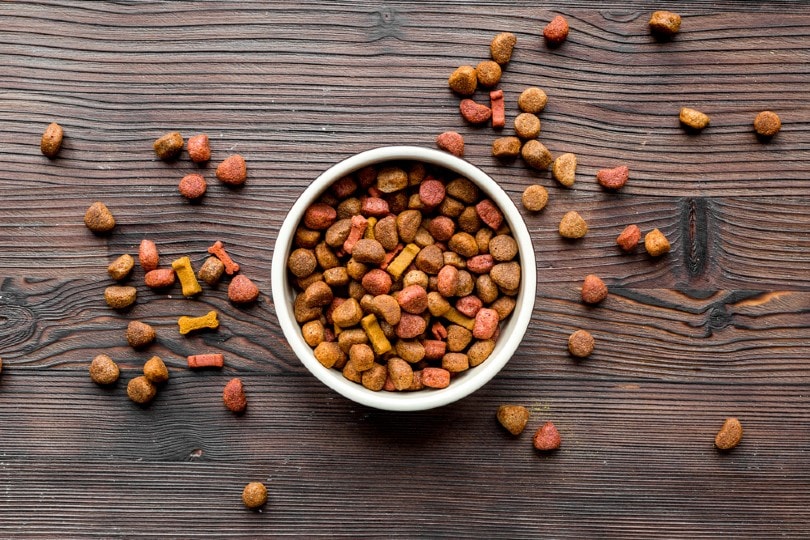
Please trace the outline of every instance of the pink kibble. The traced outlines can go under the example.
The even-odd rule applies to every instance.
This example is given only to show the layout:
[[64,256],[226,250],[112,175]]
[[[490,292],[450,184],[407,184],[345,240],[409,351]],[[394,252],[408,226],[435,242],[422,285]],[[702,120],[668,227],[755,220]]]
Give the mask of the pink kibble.
[[450,372],[441,368],[427,367],[422,370],[422,384],[427,387],[439,389],[448,387],[450,383]]
[[475,317],[478,312],[483,306],[481,299],[474,295],[469,295],[459,299],[456,303],[456,310],[468,317]]
[[499,319],[497,311],[487,308],[481,308],[475,316],[473,331],[473,337],[477,339],[482,339],[484,340],[492,338],[498,326]]
[[467,270],[477,274],[484,274],[489,272],[494,265],[494,258],[489,254],[482,254],[470,258],[467,262]]
[[487,226],[496,231],[500,228],[503,223],[503,216],[502,214],[491,200],[485,199],[478,203],[475,208],[479,217]]
[[425,206],[429,208],[433,208],[441,204],[445,197],[446,193],[444,185],[439,180],[433,179],[425,179],[420,185],[419,193],[420,199]]

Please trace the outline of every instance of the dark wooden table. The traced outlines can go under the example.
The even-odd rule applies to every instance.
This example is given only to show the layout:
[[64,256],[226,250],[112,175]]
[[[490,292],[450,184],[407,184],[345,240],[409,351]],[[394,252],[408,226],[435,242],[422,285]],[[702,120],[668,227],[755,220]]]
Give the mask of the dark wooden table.
[[[529,537],[807,537],[810,533],[810,56],[810,5],[786,2],[679,2],[669,6],[684,15],[682,31],[672,43],[658,43],[646,30],[651,6],[641,1],[560,3],[450,2],[0,2],[0,441],[0,538],[359,536],[522,538]],[[473,396],[438,410],[408,414],[377,411],[353,404],[320,384],[300,364],[281,335],[271,298],[270,265],[277,230],[294,200],[320,171],[358,151],[390,143],[430,146],[445,129],[465,134],[467,159],[497,179],[515,202],[531,182],[547,186],[551,201],[542,213],[524,216],[537,244],[538,294],[532,322],[523,344],[502,373]],[[519,43],[501,82],[512,118],[522,89],[540,85],[550,96],[540,139],[555,153],[575,152],[579,160],[577,184],[568,190],[520,163],[501,164],[489,155],[496,131],[464,125],[445,80],[455,67],[487,59],[490,39],[500,31],[514,31]],[[165,262],[187,254],[198,264],[215,238],[223,241],[264,294],[252,309],[233,308],[222,287],[193,300],[147,290],[137,269],[138,304],[130,313],[115,313],[103,303],[107,263],[122,253],[134,253],[145,236],[157,242]],[[179,177],[197,168],[184,158],[170,165],[156,160],[150,143],[167,130],[210,134],[214,156],[204,175],[231,152],[246,156],[250,180],[242,190],[230,190],[213,180],[202,205],[189,205],[176,193]],[[139,409],[126,398],[125,385],[153,353],[170,365],[171,379],[151,406]],[[628,223],[662,230],[674,244],[669,256],[622,255],[613,244],[617,233]],[[526,433],[514,440],[496,425],[495,409],[502,403],[526,404],[533,413]],[[112,389],[100,389],[87,377],[89,359],[105,351],[122,365],[123,379]],[[81,221],[93,200],[104,200],[119,220],[114,234],[94,237]],[[176,331],[177,316],[219,310],[220,331],[182,338]],[[746,432],[742,444],[727,455],[714,450],[713,437],[726,416],[740,417]],[[133,318],[157,327],[159,342],[143,353],[127,348],[123,330]],[[587,308],[578,301],[580,280],[590,272],[604,277],[612,293],[600,307]],[[543,456],[532,449],[531,433],[547,419],[557,423],[564,441],[560,452]],[[234,375],[245,380],[250,406],[239,418],[221,406],[222,386]],[[556,233],[559,218],[571,208],[585,216],[591,229],[584,241],[567,244]],[[620,194],[605,193],[593,180],[596,170],[628,163],[632,178]],[[567,336],[578,327],[593,331],[598,350],[586,361],[574,361],[566,351]],[[547,20],[561,11],[572,25],[568,42],[549,51],[539,35]],[[777,110],[785,127],[769,144],[756,140],[751,125],[757,111]],[[51,120],[65,127],[64,149],[53,162],[39,153],[39,137]],[[228,360],[222,372],[190,372],[184,356],[199,351],[221,351]],[[245,510],[239,499],[244,483],[265,481],[270,501],[261,514]],[[708,112],[712,125],[700,135],[685,134],[676,117],[682,105]]]

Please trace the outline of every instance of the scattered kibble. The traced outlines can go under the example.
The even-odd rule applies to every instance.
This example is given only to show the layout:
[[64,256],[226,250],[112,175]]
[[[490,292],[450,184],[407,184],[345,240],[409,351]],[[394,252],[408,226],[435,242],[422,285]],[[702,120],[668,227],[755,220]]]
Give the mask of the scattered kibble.
[[569,31],[569,26],[565,18],[558,14],[543,30],[543,35],[548,46],[553,48],[561,45],[567,38]]
[[105,204],[101,202],[94,202],[85,213],[84,220],[86,227],[94,233],[101,234],[110,232],[115,226],[116,222],[112,214]]
[[531,113],[527,113],[523,112],[517,116],[514,121],[514,128],[517,136],[523,139],[533,139],[538,137],[541,129],[541,123],[538,117]]
[[176,280],[176,275],[174,269],[170,268],[160,268],[147,272],[144,277],[144,283],[149,287],[153,289],[165,289],[173,286]]
[[135,303],[137,294],[137,288],[130,286],[115,286],[107,287],[104,292],[105,300],[109,307],[116,309],[124,309]]
[[247,401],[244,390],[244,386],[240,378],[233,378],[225,385],[223,392],[223,401],[226,408],[235,413],[241,413],[245,411],[247,406]]
[[594,339],[592,335],[585,330],[580,329],[576,331],[569,336],[568,345],[569,352],[574,356],[578,358],[586,358],[594,351]]
[[497,62],[490,60],[486,60],[479,63],[476,67],[476,75],[480,86],[484,88],[491,88],[498,84],[502,75],[502,70],[500,66]]
[[540,170],[546,170],[551,164],[553,160],[551,153],[545,146],[536,139],[533,139],[526,142],[521,149],[521,156],[527,164],[533,168]]
[[63,129],[58,123],[51,123],[46,128],[41,138],[41,153],[47,157],[52,159],[56,157],[61,149],[63,137]]
[[207,183],[202,175],[195,173],[191,173],[182,178],[178,186],[178,190],[182,196],[190,200],[196,200],[203,196],[207,189]]
[[249,482],[244,488],[242,494],[242,503],[249,509],[254,510],[262,507],[267,503],[268,495],[265,485],[259,482]]
[[167,381],[169,377],[168,369],[162,359],[158,356],[153,356],[144,364],[143,369],[144,377],[150,382],[154,384],[161,384]]
[[582,301],[588,304],[596,304],[604,300],[608,295],[608,288],[602,279],[595,275],[591,274],[584,278],[581,291],[581,295]]
[[670,243],[664,234],[657,228],[645,235],[644,242],[645,248],[649,255],[656,257],[661,256],[669,252],[671,247]]
[[134,402],[140,404],[146,404],[152,401],[156,395],[157,391],[155,385],[144,376],[138,376],[129,381],[127,388],[127,396]]
[[205,315],[197,317],[181,316],[178,320],[179,334],[185,335],[193,331],[204,329],[215,329],[219,327],[218,316],[216,310],[211,310]]
[[109,277],[116,281],[121,281],[126,279],[130,274],[134,266],[134,259],[130,254],[125,254],[120,256],[109,265],[107,269]]
[[736,418],[727,418],[724,422],[721,428],[715,438],[715,446],[720,450],[727,451],[737,446],[741,441],[743,434],[743,429],[740,421]]
[[561,445],[561,437],[555,425],[551,422],[546,422],[537,430],[533,438],[533,445],[535,449],[542,451],[551,451],[559,449]]
[[226,251],[222,242],[218,240],[207,249],[208,253],[213,255],[223,263],[225,272],[227,275],[232,275],[239,271],[240,267],[237,263],[235,263]]
[[641,238],[641,232],[639,226],[632,224],[626,227],[619,235],[616,240],[617,245],[624,251],[629,253],[635,250]]
[[552,164],[552,175],[559,183],[566,187],[570,187],[574,185],[577,165],[576,155],[572,153],[566,153],[557,157]]
[[159,254],[156,245],[152,240],[145,239],[140,242],[138,258],[144,272],[149,272],[158,268],[159,262]]
[[492,147],[492,156],[500,158],[512,158],[517,157],[520,153],[522,143],[518,137],[502,137],[495,140]]
[[157,139],[153,144],[154,150],[158,158],[165,161],[173,159],[177,157],[183,149],[184,143],[182,135],[178,132],[170,132]]
[[472,124],[481,124],[489,121],[492,115],[491,109],[485,105],[477,103],[471,99],[463,99],[460,103],[460,112],[462,117],[468,122]]
[[492,114],[492,127],[497,129],[505,127],[505,108],[503,92],[501,89],[490,91],[490,98]]
[[172,262],[172,267],[181,283],[182,290],[182,294],[187,297],[192,297],[202,292],[202,289],[197,280],[189,258],[188,256],[184,256]]
[[537,185],[530,185],[525,189],[521,199],[524,207],[528,210],[533,212],[537,212],[545,208],[548,201],[548,192],[543,186]]
[[155,341],[156,337],[156,332],[151,325],[138,321],[131,321],[128,325],[126,331],[126,340],[130,346],[136,349],[144,347]]
[[198,279],[212,286],[216,285],[220,280],[225,270],[225,266],[223,262],[215,256],[211,256],[206,259],[198,272]]
[[111,357],[105,354],[98,354],[91,362],[89,369],[89,373],[92,380],[97,384],[105,386],[114,384],[118,379],[120,375],[120,370],[118,366]]
[[629,169],[625,164],[611,169],[603,169],[598,171],[596,176],[598,183],[607,189],[614,190],[620,189],[627,183],[629,176]]
[[510,61],[517,39],[513,33],[505,32],[495,36],[491,42],[490,47],[491,59],[501,65],[505,65]]
[[214,368],[220,368],[224,366],[224,359],[223,354],[215,353],[192,355],[187,357],[188,367],[194,369],[213,367]]
[[535,87],[529,87],[521,93],[518,99],[518,106],[522,112],[537,114],[543,111],[547,103],[547,94],[542,89]]
[[257,286],[246,276],[241,274],[234,277],[231,281],[228,288],[228,298],[233,303],[243,305],[250,304],[256,301],[260,292]]
[[458,157],[463,157],[464,153],[464,139],[458,132],[452,131],[447,131],[436,137],[436,144],[438,148]]
[[206,134],[199,134],[189,138],[187,144],[187,150],[191,160],[196,163],[204,163],[210,160],[211,154],[209,139]]
[[477,88],[478,80],[475,68],[471,66],[465,65],[457,68],[450,76],[448,80],[449,88],[461,96],[472,96]]
[[588,230],[587,224],[583,218],[575,211],[570,211],[564,215],[559,224],[559,234],[565,238],[576,239],[584,237]]
[[708,126],[710,122],[709,116],[695,109],[686,107],[682,107],[679,114],[679,120],[684,126],[693,130],[702,130]]
[[216,176],[222,183],[233,186],[243,185],[246,181],[247,175],[246,162],[242,155],[235,154],[228,157],[217,166],[216,172]]
[[675,13],[667,11],[654,11],[649,21],[649,27],[652,34],[657,37],[662,38],[670,38],[677,34],[680,28],[681,22],[681,16]]
[[524,430],[528,422],[530,414],[526,407],[517,405],[500,405],[497,411],[496,417],[499,423],[510,433],[515,436],[520,435]]
[[781,130],[781,121],[778,115],[771,111],[764,111],[757,114],[754,121],[754,127],[756,134],[763,138],[770,138],[776,135]]

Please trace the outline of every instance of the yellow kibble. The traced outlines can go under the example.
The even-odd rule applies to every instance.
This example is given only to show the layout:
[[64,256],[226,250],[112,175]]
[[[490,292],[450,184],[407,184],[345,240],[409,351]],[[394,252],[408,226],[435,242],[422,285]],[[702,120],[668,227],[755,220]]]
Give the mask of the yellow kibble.
[[413,261],[421,250],[418,245],[412,243],[407,245],[387,267],[387,272],[393,277],[395,281],[398,280]]
[[367,220],[367,225],[364,234],[363,238],[366,239],[375,240],[374,228],[378,221],[376,217],[369,217]]
[[202,288],[197,280],[195,273],[192,267],[190,259],[187,255],[172,262],[172,266],[181,284],[182,290],[182,294],[187,297],[193,296],[202,292]]
[[374,314],[369,314],[361,319],[361,325],[368,337],[375,354],[381,355],[391,350],[392,346],[379,325]]
[[217,312],[212,310],[205,315],[197,317],[182,316],[178,319],[179,333],[183,335],[187,334],[190,332],[206,328],[211,329],[218,329],[219,323],[217,316]]
[[461,326],[471,331],[473,331],[475,320],[466,316],[461,313],[451,306],[450,309],[443,314],[444,318],[453,323]]

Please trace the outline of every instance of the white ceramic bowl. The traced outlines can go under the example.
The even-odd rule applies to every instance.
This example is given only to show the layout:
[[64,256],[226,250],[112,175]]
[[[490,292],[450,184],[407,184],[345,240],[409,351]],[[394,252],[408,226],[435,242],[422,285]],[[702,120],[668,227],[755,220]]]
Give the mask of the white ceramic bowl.
[[[408,146],[393,146],[373,149],[353,156],[331,167],[318,177],[303,193],[290,210],[279,232],[273,256],[271,274],[273,299],[279,322],[286,338],[295,353],[309,371],[333,390],[358,403],[384,410],[409,411],[430,409],[454,402],[474,392],[494,377],[509,360],[521,342],[530,321],[536,294],[536,264],[531,238],[519,212],[506,193],[488,175],[468,162],[438,150]],[[312,350],[303,339],[300,327],[294,318],[293,305],[295,294],[287,269],[287,260],[290,253],[295,231],[308,207],[335,181],[366,166],[394,160],[418,161],[443,167],[472,181],[495,202],[502,211],[518,245],[522,273],[516,307],[501,331],[494,350],[485,362],[454,377],[447,388],[404,392],[372,391],[344,378],[339,370],[326,368],[317,361]]]

